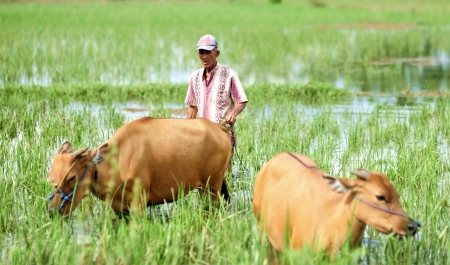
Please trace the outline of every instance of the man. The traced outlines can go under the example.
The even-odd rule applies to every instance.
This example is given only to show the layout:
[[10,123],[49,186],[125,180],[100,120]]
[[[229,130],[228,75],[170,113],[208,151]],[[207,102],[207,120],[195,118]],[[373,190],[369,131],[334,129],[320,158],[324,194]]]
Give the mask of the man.
[[185,102],[189,107],[187,117],[189,119],[200,117],[206,118],[217,123],[221,123],[224,119],[231,127],[235,124],[237,117],[246,106],[248,100],[237,74],[230,68],[218,63],[217,59],[220,54],[218,47],[218,43],[215,37],[209,34],[201,37],[198,42],[196,50],[203,67],[192,74],[189,85]]
[[[218,43],[215,37],[209,34],[201,37],[197,44],[196,50],[203,67],[192,74],[191,77],[185,101],[189,106],[187,117],[189,119],[193,119],[199,116],[228,127],[231,131],[232,151],[232,156],[236,145],[236,138],[233,126],[236,122],[237,117],[246,106],[248,100],[237,74],[230,68],[218,63],[217,59],[220,54],[218,47]],[[231,172],[231,160],[228,171]]]

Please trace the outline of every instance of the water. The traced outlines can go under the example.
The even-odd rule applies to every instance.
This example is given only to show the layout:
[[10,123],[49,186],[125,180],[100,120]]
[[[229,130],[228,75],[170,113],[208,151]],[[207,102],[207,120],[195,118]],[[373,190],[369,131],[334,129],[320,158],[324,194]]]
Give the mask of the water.
[[[347,88],[354,91],[373,92],[397,92],[405,90],[413,92],[430,91],[447,91],[450,84],[450,51],[437,49],[422,57],[390,57],[353,65],[335,65],[322,69],[316,69],[302,58],[289,54],[274,65],[258,65],[253,62],[256,54],[246,53],[236,62],[227,57],[227,53],[233,52],[225,49],[218,60],[221,63],[229,66],[237,72],[244,86],[263,83],[280,84],[304,84],[310,81],[318,81],[330,83],[340,88]],[[95,68],[95,66],[86,66],[87,76],[83,78],[83,74],[76,74],[68,79],[60,80],[55,71],[64,73],[66,65],[45,65],[38,66],[37,62],[33,62],[29,69],[24,67],[18,71],[16,80],[5,80],[0,76],[0,87],[10,82],[21,85],[50,86],[63,83],[68,84],[76,84],[90,82],[108,85],[136,85],[148,83],[161,83],[184,84],[188,82],[191,74],[202,66],[196,56],[192,54],[192,50],[173,46],[166,59],[156,54],[147,65],[143,65],[137,70],[126,64],[109,64],[102,68]],[[45,48],[45,43],[35,39],[35,45]],[[96,47],[98,43],[86,40],[86,45]],[[311,46],[312,52],[320,48]],[[316,56],[320,57],[320,53]]]
[[[443,51],[441,58],[417,64],[402,60],[402,58],[394,59],[384,64],[369,66],[371,72],[366,68],[353,68],[350,73],[343,73],[331,71],[302,71],[302,63],[300,58],[290,66],[288,71],[275,70],[255,67],[249,70],[243,68],[242,66],[218,61],[231,67],[237,72],[244,86],[263,83],[280,84],[304,84],[314,80],[330,83],[339,88],[347,88],[353,91],[376,92],[390,92],[408,90],[412,92],[429,91],[447,91],[450,83],[450,61]],[[187,69],[179,65],[173,64],[163,69],[158,69],[151,65],[144,75],[143,81],[131,75],[118,74],[119,69],[104,72],[99,74],[100,83],[108,85],[138,85],[144,83],[163,83],[184,84],[189,82],[190,75],[199,67],[197,66]],[[48,86],[55,85],[49,70],[44,68],[38,71],[34,65],[32,75],[22,73],[18,81],[19,85],[27,85]],[[4,86],[5,81],[0,78],[0,86]]]

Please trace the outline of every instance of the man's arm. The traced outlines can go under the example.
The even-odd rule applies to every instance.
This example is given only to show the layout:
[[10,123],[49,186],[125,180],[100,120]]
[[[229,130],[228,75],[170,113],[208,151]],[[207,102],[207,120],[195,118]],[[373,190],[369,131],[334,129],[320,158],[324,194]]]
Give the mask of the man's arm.
[[188,111],[187,115],[187,119],[195,119],[197,115],[198,110],[197,106],[194,106],[190,105]]
[[237,105],[233,111],[231,112],[229,117],[228,118],[228,122],[230,125],[234,125],[235,121],[236,123],[236,118],[243,110],[246,107],[247,103],[248,102],[244,102],[237,104]]

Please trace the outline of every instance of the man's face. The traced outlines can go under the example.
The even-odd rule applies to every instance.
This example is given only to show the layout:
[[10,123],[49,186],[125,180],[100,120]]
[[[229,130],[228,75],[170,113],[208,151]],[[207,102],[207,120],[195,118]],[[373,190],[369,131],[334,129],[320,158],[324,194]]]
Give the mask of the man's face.
[[198,55],[201,61],[204,68],[209,69],[216,65],[217,59],[218,55],[219,57],[220,51],[215,48],[214,49],[210,51],[206,50],[201,50],[203,49],[198,50]]

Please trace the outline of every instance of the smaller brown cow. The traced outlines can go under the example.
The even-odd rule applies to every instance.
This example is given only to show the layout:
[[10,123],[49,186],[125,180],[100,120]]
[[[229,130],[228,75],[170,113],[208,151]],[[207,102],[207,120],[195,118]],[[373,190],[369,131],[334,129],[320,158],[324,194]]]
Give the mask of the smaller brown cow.
[[53,194],[49,196],[49,214],[58,213],[65,216],[71,213],[81,201],[88,190],[100,199],[108,202],[116,213],[125,214],[138,212],[142,213],[146,206],[155,205],[176,200],[180,193],[186,194],[195,187],[205,190],[208,186],[216,197],[223,195],[225,199],[230,200],[224,177],[227,169],[231,154],[231,142],[227,129],[206,119],[159,119],[144,117],[130,122],[124,125],[105,143],[96,149],[89,151],[86,147],[73,152],[70,142],[66,142],[58,149],[53,159],[53,163],[49,175],[49,181],[55,189]]
[[270,242],[278,251],[282,251],[288,241],[288,248],[300,249],[305,243],[317,251],[327,250],[332,257],[336,250],[341,248],[348,237],[352,247],[359,246],[366,224],[385,234],[393,233],[402,236],[414,234],[420,224],[407,216],[399,203],[399,195],[386,176],[380,173],[375,173],[362,169],[352,172],[358,178],[352,179],[327,176],[324,171],[318,168],[314,161],[302,155],[287,153],[283,153],[274,157],[265,164],[256,177],[253,202],[254,213],[259,222],[260,232],[266,234]]

